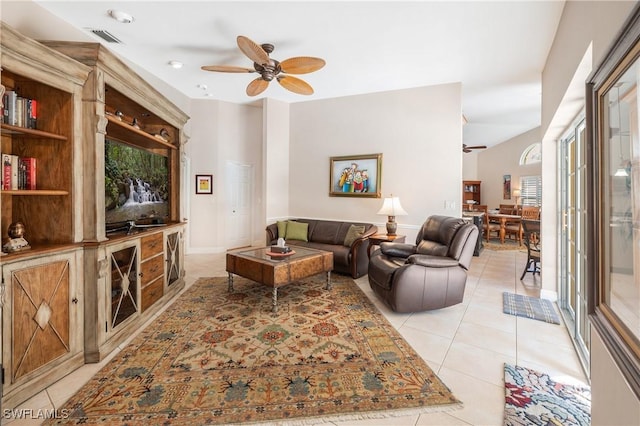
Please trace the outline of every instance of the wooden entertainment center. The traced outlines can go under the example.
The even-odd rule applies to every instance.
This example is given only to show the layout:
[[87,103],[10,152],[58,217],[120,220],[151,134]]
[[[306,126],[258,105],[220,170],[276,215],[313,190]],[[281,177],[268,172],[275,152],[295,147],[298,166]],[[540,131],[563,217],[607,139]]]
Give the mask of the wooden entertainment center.
[[[102,45],[95,43],[56,42],[36,42],[25,37],[2,22],[1,81],[6,90],[37,101],[37,120],[34,128],[1,123],[1,152],[6,154],[37,159],[37,189],[1,189],[1,223],[2,245],[8,240],[7,230],[12,223],[23,222],[29,249],[4,253],[1,258],[0,317],[1,364],[4,378],[0,392],[3,408],[13,408],[87,362],[99,362],[138,329],[184,287],[184,224],[180,212],[180,188],[183,129],[189,117]],[[105,137],[165,158],[168,166],[168,212],[161,217],[146,217],[139,221],[127,221],[121,231],[108,232],[105,215]]]

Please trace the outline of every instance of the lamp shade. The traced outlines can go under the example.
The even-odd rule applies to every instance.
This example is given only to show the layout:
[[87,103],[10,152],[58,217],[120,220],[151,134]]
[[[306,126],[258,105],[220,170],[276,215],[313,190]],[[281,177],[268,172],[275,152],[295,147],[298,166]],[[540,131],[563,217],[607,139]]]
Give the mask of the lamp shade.
[[629,176],[627,170],[624,168],[621,167],[617,169],[614,175],[614,176],[621,177],[627,177]]
[[402,207],[400,202],[399,197],[389,197],[384,199],[383,207],[376,213],[380,215],[394,216],[409,215]]

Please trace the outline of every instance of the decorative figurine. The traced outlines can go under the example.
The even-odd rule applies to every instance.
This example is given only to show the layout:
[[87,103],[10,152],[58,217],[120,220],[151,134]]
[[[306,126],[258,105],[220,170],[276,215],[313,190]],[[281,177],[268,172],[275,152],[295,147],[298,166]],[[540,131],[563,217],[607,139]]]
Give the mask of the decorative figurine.
[[168,131],[164,128],[162,128],[159,133],[154,135],[157,138],[162,140],[166,142],[170,142],[170,137]]
[[8,253],[11,253],[23,250],[30,249],[31,247],[28,242],[24,238],[25,233],[26,235],[24,224],[19,221],[10,224],[8,231],[9,240],[3,245],[3,250]]

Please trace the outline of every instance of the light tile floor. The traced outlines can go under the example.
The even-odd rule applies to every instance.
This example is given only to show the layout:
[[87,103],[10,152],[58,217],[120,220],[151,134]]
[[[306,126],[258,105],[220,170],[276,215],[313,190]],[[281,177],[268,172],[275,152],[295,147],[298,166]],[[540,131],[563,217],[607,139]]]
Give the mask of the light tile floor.
[[[527,274],[523,282],[519,280],[527,255],[518,251],[494,251],[485,249],[480,256],[473,258],[462,304],[436,311],[408,314],[393,313],[371,292],[366,275],[356,281],[359,286],[463,403],[465,408],[455,411],[424,414],[392,418],[393,425],[502,425],[504,404],[503,367],[504,362],[516,364],[546,372],[558,381],[583,385],[588,383],[565,327],[502,313],[502,292],[506,291],[538,297],[540,290],[540,278]],[[54,384],[19,407],[33,410],[58,408],[112,357],[117,350],[99,364],[88,364]],[[186,255],[185,262],[187,288],[199,277],[214,276],[226,276],[224,254],[206,255]],[[336,421],[327,424],[342,425],[389,425],[390,419]],[[38,420],[14,420],[2,419],[2,425],[9,424],[16,426],[41,424]],[[124,342],[118,349],[122,348],[129,342]]]

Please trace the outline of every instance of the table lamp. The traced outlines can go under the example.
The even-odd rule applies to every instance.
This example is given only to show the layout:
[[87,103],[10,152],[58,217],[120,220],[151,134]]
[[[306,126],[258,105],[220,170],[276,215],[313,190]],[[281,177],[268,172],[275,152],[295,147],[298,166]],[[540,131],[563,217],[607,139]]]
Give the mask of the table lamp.
[[384,199],[383,207],[376,214],[383,215],[388,215],[388,222],[386,223],[387,235],[392,236],[396,236],[397,224],[395,221],[395,216],[405,215],[409,214],[402,208],[399,197],[395,197],[391,196]]
[[514,189],[513,192],[513,194],[515,198],[515,207],[517,211],[518,206],[518,202],[520,195],[520,189]]

